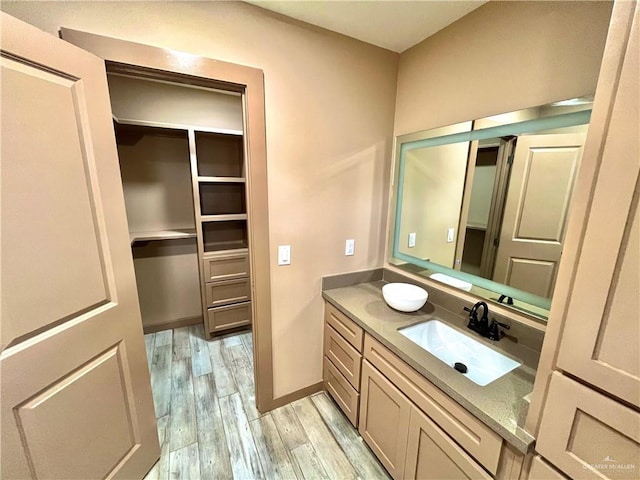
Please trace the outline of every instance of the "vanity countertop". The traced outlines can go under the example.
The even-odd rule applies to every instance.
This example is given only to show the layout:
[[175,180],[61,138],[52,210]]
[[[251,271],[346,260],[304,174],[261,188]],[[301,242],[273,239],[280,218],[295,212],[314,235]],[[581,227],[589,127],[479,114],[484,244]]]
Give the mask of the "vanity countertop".
[[416,313],[401,313],[390,308],[383,299],[381,289],[385,281],[376,281],[323,291],[323,298],[359,325],[368,333],[392,351],[410,366],[439,388],[498,434],[507,442],[523,453],[527,453],[533,446],[534,438],[518,426],[518,419],[524,404],[523,398],[533,390],[535,371],[530,352],[507,339],[503,339],[498,343],[491,343],[468,331],[471,336],[522,361],[521,366],[485,386],[479,386],[399,333],[398,329],[436,318],[462,330],[466,331],[464,318],[429,302]]

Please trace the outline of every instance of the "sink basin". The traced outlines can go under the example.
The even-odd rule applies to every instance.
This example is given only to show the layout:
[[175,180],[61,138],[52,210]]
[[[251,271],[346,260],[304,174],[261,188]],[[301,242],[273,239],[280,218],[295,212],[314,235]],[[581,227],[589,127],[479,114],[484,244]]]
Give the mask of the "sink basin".
[[415,285],[404,283],[389,283],[382,287],[383,298],[390,307],[396,310],[404,312],[413,312],[418,310],[425,304],[429,294],[422,288]]
[[[485,386],[521,365],[521,364],[492,349],[438,320],[431,320],[416,325],[400,329],[400,333],[416,344],[452,367],[457,363],[465,364],[467,370],[465,376],[478,385]],[[458,369],[465,370],[460,366]]]

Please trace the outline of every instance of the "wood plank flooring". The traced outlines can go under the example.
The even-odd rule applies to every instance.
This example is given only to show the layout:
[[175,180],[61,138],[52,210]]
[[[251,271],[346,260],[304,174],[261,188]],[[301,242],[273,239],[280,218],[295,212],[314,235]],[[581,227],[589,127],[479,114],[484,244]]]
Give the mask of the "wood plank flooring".
[[202,326],[191,326],[145,335],[145,339],[162,453],[160,460],[147,475],[146,480],[166,479],[205,480],[232,479],[291,479],[370,480],[390,478],[353,427],[325,393],[316,394],[262,415],[256,410],[253,371],[252,335],[247,332],[209,341],[205,341]]

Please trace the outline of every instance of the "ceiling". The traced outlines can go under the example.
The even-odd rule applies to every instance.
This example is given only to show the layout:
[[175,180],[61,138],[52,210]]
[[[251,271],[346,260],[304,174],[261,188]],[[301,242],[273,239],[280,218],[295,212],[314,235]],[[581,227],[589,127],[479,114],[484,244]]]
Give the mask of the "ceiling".
[[297,19],[392,51],[400,53],[428,37],[484,4],[487,0],[429,0],[425,1],[389,0],[358,0],[354,1],[332,0],[290,0],[286,1],[256,0],[248,0],[247,2],[283,15]]

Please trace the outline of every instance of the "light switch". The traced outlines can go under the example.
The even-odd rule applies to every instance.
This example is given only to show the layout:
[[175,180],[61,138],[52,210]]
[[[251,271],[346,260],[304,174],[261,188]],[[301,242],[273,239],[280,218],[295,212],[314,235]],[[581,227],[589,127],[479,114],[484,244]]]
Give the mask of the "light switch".
[[278,265],[290,265],[291,261],[290,252],[290,245],[280,245],[278,248]]
[[453,228],[448,228],[447,237],[447,243],[452,243],[454,240],[454,233],[455,229]]
[[345,256],[352,256],[354,255],[355,247],[355,240],[353,239],[347,239],[345,245]]
[[416,243],[416,233],[414,232],[410,233],[409,234],[408,243],[408,247],[411,248],[415,247]]

